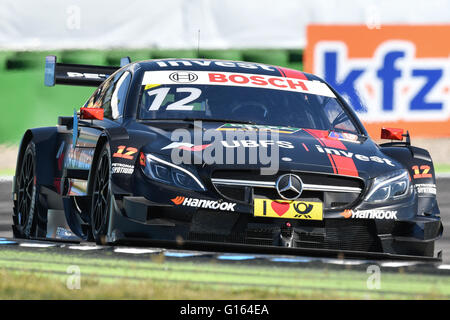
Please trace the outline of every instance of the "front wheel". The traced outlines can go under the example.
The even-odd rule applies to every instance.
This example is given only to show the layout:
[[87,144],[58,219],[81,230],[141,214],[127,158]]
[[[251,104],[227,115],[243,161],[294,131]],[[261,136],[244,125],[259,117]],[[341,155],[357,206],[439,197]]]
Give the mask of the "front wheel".
[[101,151],[95,169],[94,167],[95,172],[92,189],[91,218],[91,229],[93,237],[97,244],[104,244],[106,235],[108,230],[110,214],[109,216],[111,197],[111,173],[110,169],[111,165],[110,158],[111,160],[109,145],[105,144]]

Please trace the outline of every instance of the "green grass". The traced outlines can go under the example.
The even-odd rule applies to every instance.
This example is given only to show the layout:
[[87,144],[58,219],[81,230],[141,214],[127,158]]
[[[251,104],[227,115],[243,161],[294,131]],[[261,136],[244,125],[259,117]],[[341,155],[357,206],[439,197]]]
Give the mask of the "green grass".
[[[75,251],[71,254],[50,253],[42,248],[31,251],[4,249],[0,251],[0,299],[8,298],[19,299],[201,299],[446,299],[450,298],[450,277],[385,272],[381,273],[381,288],[377,290],[367,290],[367,280],[370,275],[363,271],[315,269],[310,268],[261,265],[219,263],[215,260],[205,260],[201,262],[167,261],[163,255],[156,254],[147,259],[126,259],[117,256],[113,257],[111,252],[102,252],[99,256]],[[81,290],[69,290],[66,285],[72,274],[67,272],[69,266],[78,266],[81,274]]]
[[15,169],[0,169],[0,176],[13,176],[15,173]]
[[438,173],[450,173],[450,164],[436,164],[434,165],[435,169],[435,172]]

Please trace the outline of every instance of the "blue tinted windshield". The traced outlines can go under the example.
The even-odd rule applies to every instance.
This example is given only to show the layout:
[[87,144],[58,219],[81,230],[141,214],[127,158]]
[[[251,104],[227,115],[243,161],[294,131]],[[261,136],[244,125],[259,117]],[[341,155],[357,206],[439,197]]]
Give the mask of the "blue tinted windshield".
[[353,122],[346,111],[336,98],[299,92],[249,87],[181,84],[173,85],[142,85],[139,116],[140,119],[209,119],[252,123],[260,125],[281,126],[327,130],[332,129],[359,133],[357,127]]

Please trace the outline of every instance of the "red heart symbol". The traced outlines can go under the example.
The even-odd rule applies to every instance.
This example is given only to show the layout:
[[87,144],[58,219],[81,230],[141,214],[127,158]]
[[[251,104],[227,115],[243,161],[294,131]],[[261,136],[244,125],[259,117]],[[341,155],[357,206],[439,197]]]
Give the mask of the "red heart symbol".
[[272,201],[271,206],[272,208],[275,212],[277,214],[281,217],[283,215],[287,212],[291,204],[284,202],[279,203],[281,202]]

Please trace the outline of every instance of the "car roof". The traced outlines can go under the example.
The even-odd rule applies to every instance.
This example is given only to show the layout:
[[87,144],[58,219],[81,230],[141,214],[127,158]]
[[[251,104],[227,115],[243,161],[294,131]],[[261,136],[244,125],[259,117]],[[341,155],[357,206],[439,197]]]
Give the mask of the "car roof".
[[206,59],[202,59],[196,58],[192,59],[188,58],[171,58],[169,59],[160,59],[139,61],[135,62],[145,71],[179,70],[200,71],[212,71],[221,72],[244,73],[279,76],[291,78],[301,78],[309,80],[323,80],[316,76],[302,71],[283,67],[255,62],[226,60]]

